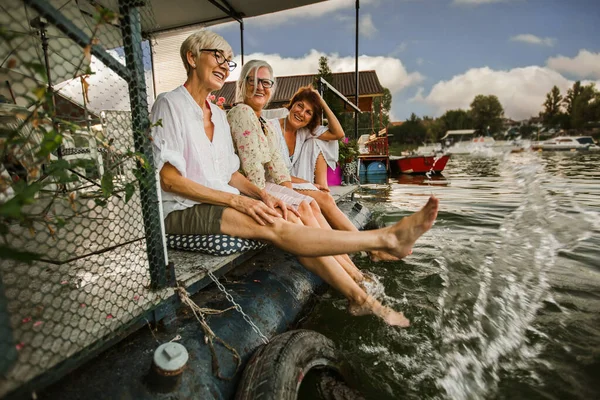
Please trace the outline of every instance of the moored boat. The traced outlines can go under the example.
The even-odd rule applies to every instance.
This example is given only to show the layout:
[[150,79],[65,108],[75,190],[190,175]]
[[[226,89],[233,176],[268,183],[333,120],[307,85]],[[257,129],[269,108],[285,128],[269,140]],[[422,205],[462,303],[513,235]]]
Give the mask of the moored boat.
[[537,143],[531,146],[532,150],[555,151],[598,151],[600,148],[591,136],[561,136]]
[[414,155],[416,156],[403,156],[399,157],[391,156],[390,161],[393,168],[397,168],[401,173],[410,174],[422,174],[430,172],[435,173],[441,173],[444,169],[451,155],[444,155],[437,157],[432,155],[430,156]]

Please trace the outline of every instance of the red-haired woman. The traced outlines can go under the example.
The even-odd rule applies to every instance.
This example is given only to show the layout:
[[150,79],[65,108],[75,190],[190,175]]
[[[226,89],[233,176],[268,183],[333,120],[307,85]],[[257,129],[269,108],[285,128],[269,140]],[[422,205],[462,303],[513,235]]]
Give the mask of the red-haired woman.
[[[319,205],[324,216],[332,227],[339,230],[356,231],[356,227],[337,206],[329,191],[327,184],[327,166],[335,168],[338,150],[338,140],[344,137],[344,132],[336,116],[318,92],[311,86],[301,88],[295,93],[287,106],[289,113],[286,117],[270,121],[280,136],[280,150],[290,173],[294,190],[315,199]],[[385,252],[374,251],[370,253],[373,260],[394,260],[398,259]],[[323,126],[321,116],[324,113],[328,121],[328,126]]]

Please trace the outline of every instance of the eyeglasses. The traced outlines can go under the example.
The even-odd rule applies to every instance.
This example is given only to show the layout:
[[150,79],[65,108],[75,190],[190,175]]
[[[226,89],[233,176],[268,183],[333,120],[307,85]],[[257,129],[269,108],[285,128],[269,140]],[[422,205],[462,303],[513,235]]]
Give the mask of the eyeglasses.
[[212,52],[219,66],[227,62],[229,71],[233,71],[237,66],[237,63],[231,60],[228,60],[224,55],[221,50],[217,49],[200,49],[200,52]]
[[[267,89],[272,88],[274,84],[274,80],[258,78],[256,80],[257,84],[261,84],[263,88]],[[255,78],[253,77],[248,76],[246,80],[250,86],[254,86],[255,82]]]

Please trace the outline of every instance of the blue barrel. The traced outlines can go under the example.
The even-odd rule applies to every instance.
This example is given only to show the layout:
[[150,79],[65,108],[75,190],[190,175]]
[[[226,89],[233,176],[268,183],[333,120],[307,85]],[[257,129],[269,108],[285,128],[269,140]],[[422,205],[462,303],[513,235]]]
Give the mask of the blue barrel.
[[385,164],[379,161],[373,161],[367,166],[366,171],[367,175],[387,175],[387,172]]

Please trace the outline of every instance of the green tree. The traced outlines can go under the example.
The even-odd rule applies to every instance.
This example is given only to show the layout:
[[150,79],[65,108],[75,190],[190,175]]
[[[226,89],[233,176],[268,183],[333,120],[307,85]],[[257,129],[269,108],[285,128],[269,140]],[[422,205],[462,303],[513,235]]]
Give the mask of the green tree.
[[389,112],[391,108],[392,98],[391,92],[387,88],[383,88],[383,96],[377,97],[374,99],[373,106],[373,130],[376,132],[388,126],[390,122],[389,116]]
[[388,132],[394,136],[394,143],[417,145],[422,143],[426,140],[427,134],[427,129],[422,119],[416,116],[416,114],[412,113],[410,118],[401,125],[389,128]]
[[425,142],[437,142],[444,134],[446,130],[444,122],[441,118],[434,119],[434,118],[427,116],[423,116],[422,123],[426,130],[426,135]]
[[521,127],[520,125],[518,132],[521,137],[526,139],[531,137],[538,132],[535,126],[531,125],[522,125]]
[[[319,66],[317,75],[315,76],[315,80],[313,86],[318,89],[319,85],[320,78],[325,79],[328,83],[333,84],[333,75],[331,70],[328,64],[328,58],[324,56],[319,58]],[[341,116],[343,113],[343,106],[340,100],[334,93],[329,90],[325,89],[323,96],[324,99],[336,116],[341,121]]]
[[547,93],[545,102],[543,104],[544,110],[540,114],[544,125],[548,128],[555,127],[560,124],[562,111],[562,107],[563,97],[560,93],[560,89],[556,86],[554,86],[549,93]]
[[473,128],[473,121],[468,111],[460,109],[454,110],[449,110],[444,113],[440,118],[443,124],[446,131],[448,130],[471,129]]
[[584,89],[582,86],[580,81],[576,81],[572,88],[568,89],[567,93],[563,100],[566,109],[566,113],[570,116],[572,115],[574,105],[577,99],[582,93]]
[[596,121],[598,117],[597,113],[598,107],[598,101],[600,97],[598,92],[595,88],[595,85],[592,83],[582,87],[578,96],[574,100],[572,104],[570,116],[570,124],[572,128],[580,130],[586,127],[586,125],[590,122]]
[[473,121],[473,126],[479,133],[484,134],[488,133],[492,134],[500,131],[502,127],[502,119],[504,111],[502,106],[496,95],[477,95],[474,99],[470,106],[470,114]]

